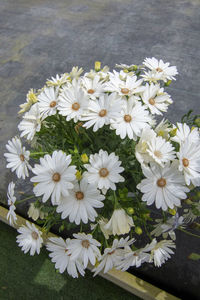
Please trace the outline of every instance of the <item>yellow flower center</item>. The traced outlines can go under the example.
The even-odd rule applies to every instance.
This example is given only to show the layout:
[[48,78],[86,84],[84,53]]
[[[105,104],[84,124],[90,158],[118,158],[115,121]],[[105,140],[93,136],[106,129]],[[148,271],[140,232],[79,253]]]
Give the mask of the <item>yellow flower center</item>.
[[114,250],[110,252],[107,254],[110,255],[114,254],[115,250]]
[[55,182],[59,182],[61,178],[60,174],[58,173],[54,173],[52,177],[53,181]]
[[19,154],[21,155],[19,156],[21,161],[23,162],[25,159],[24,155],[23,154]]
[[152,97],[151,99],[150,97],[149,102],[151,105],[155,105],[155,101]]
[[99,172],[100,177],[104,177],[108,176],[109,172],[107,169],[108,168],[101,168]]
[[87,240],[83,240],[82,243],[81,243],[84,248],[88,249],[90,245],[90,242]]
[[157,185],[162,188],[166,185],[166,179],[165,178],[161,178],[157,180]]
[[84,197],[84,193],[80,191],[78,191],[77,193],[76,191],[76,196],[77,200],[82,200]]
[[51,109],[52,108],[56,106],[57,102],[56,101],[52,101],[50,104]]
[[107,113],[108,112],[104,109],[102,109],[99,113],[100,118],[101,117],[104,117]]
[[155,71],[159,72],[163,72],[163,70],[159,67],[155,69],[157,70]]
[[188,167],[189,165],[189,160],[187,158],[183,158],[182,161],[184,167]]
[[121,91],[121,93],[127,95],[128,94],[130,90],[127,88],[122,88]]
[[89,89],[87,92],[90,94],[94,94],[95,90],[93,89]]
[[125,115],[124,118],[125,122],[129,123],[129,121],[130,123],[132,119],[131,115]]
[[76,111],[79,110],[80,106],[81,105],[77,102],[75,102],[74,104],[73,102],[72,109]]
[[37,232],[33,231],[31,234],[32,238],[36,240],[37,240],[39,236]]
[[155,152],[154,150],[154,155],[159,158],[162,158],[162,153],[160,151],[156,150]]

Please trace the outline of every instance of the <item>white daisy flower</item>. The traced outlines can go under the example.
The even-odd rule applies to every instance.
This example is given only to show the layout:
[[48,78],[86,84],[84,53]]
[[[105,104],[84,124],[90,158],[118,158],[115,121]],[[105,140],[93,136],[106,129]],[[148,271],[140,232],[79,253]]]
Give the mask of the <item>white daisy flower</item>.
[[95,75],[93,79],[87,78],[86,76],[82,78],[82,85],[84,89],[90,98],[90,99],[95,100],[99,97],[104,95],[104,82],[103,84],[99,75]]
[[174,254],[174,251],[170,248],[176,248],[176,246],[173,241],[169,240],[163,240],[159,242],[155,245],[155,246],[151,251],[151,257],[154,262],[154,265],[157,267],[159,267],[166,261],[170,258],[171,258],[171,254]]
[[29,209],[27,213],[28,213],[28,217],[33,219],[35,221],[39,219],[40,217],[40,219],[44,219],[46,215],[47,217],[48,213],[42,211],[40,207],[35,207],[35,204],[33,203],[31,203],[29,207]]
[[168,127],[170,126],[170,122],[169,124],[168,120],[162,119],[158,125],[154,128],[154,131],[158,134],[156,135],[161,136],[166,140],[170,139],[169,138],[169,132],[170,132],[172,128]]
[[62,196],[65,197],[69,195],[69,190],[74,187],[73,181],[75,180],[76,166],[69,166],[71,162],[71,155],[66,156],[66,154],[61,151],[54,151],[52,156],[45,154],[44,158],[40,158],[40,164],[36,164],[32,170],[36,176],[32,177],[30,181],[35,182],[38,184],[32,189],[36,196],[41,196],[43,194],[42,201],[45,202],[51,197],[51,201],[53,205],[59,204]]
[[6,167],[11,169],[12,172],[16,171],[16,174],[18,178],[21,178],[26,179],[24,178],[29,176],[28,168],[29,169],[31,169],[31,167],[29,163],[28,164],[30,153],[30,151],[27,151],[23,145],[22,147],[21,141],[19,138],[15,137],[10,141],[9,139],[7,146],[6,144],[7,151],[8,149],[9,153],[5,153],[4,155],[6,158],[8,163]]
[[8,186],[8,190],[7,194],[8,200],[9,210],[7,216],[7,221],[8,219],[10,224],[12,227],[15,223],[16,225],[17,217],[15,211],[16,207],[15,206],[16,196],[15,198],[14,193],[15,183],[11,182],[10,182]]
[[69,190],[69,196],[62,198],[57,208],[57,213],[62,213],[61,216],[62,219],[66,219],[69,215],[69,222],[75,222],[78,226],[81,221],[86,224],[89,220],[94,222],[97,215],[97,211],[93,208],[100,208],[104,206],[102,202],[105,198],[105,196],[101,195],[99,190],[97,189],[96,185],[88,184],[87,179],[83,179],[79,182],[75,181],[73,190]]
[[18,128],[22,132],[20,136],[22,137],[26,136],[27,140],[32,140],[36,132],[39,132],[41,127],[42,117],[41,117],[38,104],[34,104],[28,112],[27,111],[23,117],[23,120],[19,123]]
[[120,117],[120,114],[122,102],[117,98],[115,93],[114,93],[110,95],[108,95],[100,96],[99,100],[94,101],[90,101],[87,114],[82,116],[81,120],[84,121],[88,121],[82,126],[87,128],[91,128],[94,124],[93,131],[95,132],[100,128],[101,128],[105,125],[111,124],[110,123],[110,119]]
[[104,82],[109,80],[109,68],[108,66],[104,66],[103,69],[99,70],[101,71],[96,71],[92,69],[91,68],[90,72],[85,73],[85,76],[91,79],[94,79],[96,76],[97,75],[99,76],[103,83]]
[[130,96],[143,92],[144,88],[142,85],[143,79],[137,80],[137,76],[128,76],[125,72],[124,74],[126,79],[124,80],[122,80],[119,72],[116,72],[114,69],[113,73],[109,73],[110,77],[109,78],[110,80],[105,84],[105,88],[104,90],[108,92],[116,92],[121,96]]
[[76,81],[72,81],[72,87],[63,89],[63,90],[59,96],[59,101],[58,106],[59,114],[66,116],[66,120],[68,121],[74,118],[74,122],[77,122],[80,118],[84,111],[87,110],[89,102],[89,98],[88,97],[84,92],[82,88],[80,88]]
[[171,144],[171,143],[166,141],[165,139],[160,136],[153,138],[147,142],[148,147],[146,151],[152,158],[152,159],[162,167],[164,167],[164,164],[168,162],[169,161],[173,161],[175,158],[175,149]]
[[136,141],[138,136],[141,136],[141,133],[144,128],[150,126],[148,125],[151,121],[151,118],[148,111],[145,108],[140,102],[136,102],[133,96],[127,101],[127,104],[123,106],[121,111],[121,115],[119,118],[113,119],[111,121],[111,129],[115,129],[117,135],[120,135],[121,139],[123,139],[127,136],[131,139],[135,140]]
[[127,250],[124,250],[127,248],[136,240],[132,239],[129,242],[129,237],[125,238],[121,238],[120,240],[114,239],[113,243],[111,248],[106,248],[104,249],[104,253],[101,258],[100,262],[97,267],[96,267],[91,271],[94,272],[94,276],[95,276],[100,272],[103,270],[103,273],[106,273],[114,267],[118,266],[120,262],[124,256]]
[[18,112],[20,114],[25,112],[29,110],[31,106],[37,102],[38,100],[36,95],[36,91],[34,89],[30,89],[26,96],[26,102],[22,104],[21,104],[18,106],[22,109]]
[[141,96],[142,100],[144,103],[149,109],[152,114],[163,115],[162,111],[163,112],[166,112],[168,108],[168,105],[172,103],[173,102],[169,95],[161,89],[159,84],[153,85],[155,84],[146,84],[145,89]]
[[38,104],[39,110],[42,116],[45,118],[52,115],[55,115],[57,111],[58,98],[58,94],[59,90],[54,88],[55,87],[46,87],[38,96]]
[[111,232],[112,235],[118,235],[125,234],[129,233],[130,230],[133,225],[134,227],[133,218],[126,214],[126,213],[124,209],[115,209],[110,220],[109,221],[104,227],[104,229],[110,232]]
[[140,184],[137,185],[137,187],[143,194],[142,201],[147,202],[147,205],[152,205],[155,201],[155,204],[158,209],[161,208],[165,211],[169,208],[173,209],[175,205],[176,206],[180,206],[180,200],[186,199],[187,195],[185,194],[190,191],[185,185],[184,178],[181,172],[179,172],[176,161],[170,165],[171,164],[167,163],[164,168],[163,168],[158,165],[154,163],[150,163],[150,167],[142,167],[143,173],[146,178],[142,180]]
[[47,83],[46,81],[47,86],[53,86],[57,87],[55,86],[61,87],[61,86],[70,82],[69,74],[67,73],[65,73],[60,75],[56,74],[56,77],[51,77],[51,79],[47,79]]
[[176,66],[168,66],[170,65],[169,63],[165,63],[161,60],[157,60],[157,59],[153,57],[151,58],[146,58],[142,64],[151,70],[156,73],[156,74],[159,78],[159,80],[163,80],[165,82],[168,80],[176,80],[174,76],[178,74]]
[[124,168],[119,165],[121,165],[121,161],[119,161],[119,157],[114,154],[116,153],[112,152],[112,153],[108,155],[107,151],[103,151],[102,148],[97,154],[91,155],[89,160],[90,164],[85,164],[84,166],[87,170],[84,175],[87,179],[90,184],[94,183],[95,184],[97,185],[99,189],[104,189],[104,191],[110,188],[113,190],[116,190],[116,186],[115,183],[122,182],[124,182],[124,177],[118,174],[122,172],[123,172]]
[[191,130],[189,126],[185,123],[177,123],[177,127],[175,126],[173,126],[173,129],[175,129],[177,128],[175,136],[171,138],[171,140],[176,142],[180,144],[184,142],[189,138],[190,139],[190,143],[196,143],[200,142],[200,137],[199,133],[198,128],[194,128]]
[[151,71],[145,71],[143,72],[145,73],[140,76],[142,77],[144,81],[148,81],[149,83],[153,83],[157,84],[158,81],[163,79],[161,79],[161,74],[159,72]]
[[43,240],[42,236],[42,232],[38,230],[34,224],[32,222],[32,224],[27,221],[26,220],[26,225],[27,226],[23,225],[17,230],[20,234],[17,237],[17,242],[19,247],[22,247],[22,251],[26,254],[29,250],[31,256],[35,254],[36,251],[38,255],[40,253],[40,249],[42,246]]
[[147,151],[148,147],[148,141],[149,143],[152,139],[156,138],[156,134],[153,129],[151,129],[147,127],[142,130],[142,133],[139,141],[135,148],[135,154],[138,161],[143,165],[143,164],[147,164],[151,161],[153,161],[153,158],[149,155]]
[[116,68],[119,68],[125,70],[123,69],[130,71],[135,71],[137,68],[137,66],[133,64],[132,65],[122,64],[116,64]]
[[76,238],[71,240],[70,244],[68,246],[69,254],[71,254],[71,259],[74,260],[79,260],[83,262],[84,268],[86,268],[88,264],[89,260],[92,265],[96,264],[96,259],[100,259],[101,258],[101,254],[99,248],[101,245],[97,240],[93,239],[92,234],[79,233],[78,234],[74,234],[72,235]]
[[200,186],[200,143],[192,143],[190,138],[187,138],[184,143],[181,143],[179,152],[177,154],[180,163],[179,168],[180,171],[183,171],[186,184],[190,186],[190,182],[192,182],[194,186]]
[[46,246],[47,250],[51,252],[49,255],[51,257],[51,261],[55,264],[55,268],[59,270],[60,273],[63,273],[66,269],[68,273],[68,274],[74,278],[78,278],[78,273],[80,273],[83,277],[85,274],[84,269],[82,263],[81,264],[79,260],[73,260],[71,259],[71,255],[68,250],[68,246],[70,245],[71,240],[68,238],[66,241],[61,238],[53,237],[49,238]]
[[106,239],[109,239],[109,235],[112,235],[112,231],[108,229],[109,230],[105,229],[105,225],[108,223],[108,219],[103,217],[102,217],[98,220],[97,224],[91,224],[90,227],[91,225],[91,230],[94,230],[98,224],[100,228]]

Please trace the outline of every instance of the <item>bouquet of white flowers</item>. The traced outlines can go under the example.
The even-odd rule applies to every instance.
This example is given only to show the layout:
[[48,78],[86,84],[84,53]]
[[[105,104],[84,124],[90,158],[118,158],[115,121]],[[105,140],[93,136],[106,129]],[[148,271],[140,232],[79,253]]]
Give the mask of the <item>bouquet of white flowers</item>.
[[[16,136],[9,140],[6,146],[8,152],[4,154],[8,162],[7,167],[17,174],[18,178],[26,179],[30,172],[33,190],[27,198],[18,201],[14,193],[15,183],[11,182],[8,187],[8,198],[9,212],[7,216],[10,224],[18,222],[15,212],[17,202],[32,200],[28,213],[29,217],[42,226],[42,232],[32,223],[27,222],[27,226],[21,226],[18,230],[17,242],[25,253],[30,251],[30,255],[39,254],[43,241],[43,235],[56,225],[60,232],[68,233],[67,239],[50,237],[46,245],[55,266],[61,273],[66,270],[72,276],[84,275],[84,271],[89,262],[92,266],[95,275],[101,271],[106,272],[114,267],[124,271],[133,266],[139,267],[144,263],[152,263],[159,268],[174,253],[175,243],[175,228],[185,231],[184,226],[200,215],[200,203],[196,194],[200,185],[200,152],[199,117],[184,116],[187,123],[182,122],[175,125],[164,119],[157,125],[155,116],[162,116],[172,102],[171,97],[165,90],[177,73],[176,67],[152,58],[146,58],[141,66],[131,65],[116,65],[122,70],[110,72],[108,67],[101,68],[100,62],[96,62],[94,70],[84,74],[82,68],[74,67],[71,72],[62,74],[48,80],[43,88],[36,91],[31,89],[27,95],[27,101],[21,107],[22,120],[19,124],[20,137]],[[22,145],[21,138],[25,138],[30,146],[29,151]],[[137,246],[137,237],[145,243],[142,248]],[[155,219],[154,211],[161,215],[161,219]],[[185,210],[181,209],[185,203]]]

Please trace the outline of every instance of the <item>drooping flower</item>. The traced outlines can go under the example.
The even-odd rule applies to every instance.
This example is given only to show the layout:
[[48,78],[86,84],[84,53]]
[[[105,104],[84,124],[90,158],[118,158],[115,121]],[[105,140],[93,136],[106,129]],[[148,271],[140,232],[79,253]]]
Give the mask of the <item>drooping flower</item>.
[[91,234],[79,233],[77,234],[73,234],[73,235],[75,239],[72,239],[69,245],[68,246],[69,254],[71,255],[71,259],[74,260],[80,260],[82,264],[83,263],[85,269],[87,267],[89,260],[92,265],[96,264],[95,263],[97,258],[100,259],[101,255],[100,251],[98,247],[102,245],[99,242],[93,238]]
[[147,202],[147,205],[152,205],[155,201],[155,204],[158,209],[161,208],[165,211],[169,208],[173,209],[175,205],[176,206],[180,206],[182,199],[186,199],[187,195],[185,194],[190,191],[185,185],[184,178],[182,174],[178,169],[177,163],[175,160],[172,164],[168,163],[163,168],[158,165],[154,163],[150,163],[150,167],[142,167],[143,173],[146,178],[141,181],[136,187],[143,193],[142,201]]
[[31,89],[30,90],[27,94],[26,98],[26,102],[25,103],[20,105],[21,110],[18,113],[20,114],[25,112],[29,110],[32,105],[34,104],[38,101],[35,90]]
[[38,104],[39,110],[42,116],[45,118],[52,115],[55,115],[57,111],[58,99],[58,89],[55,88],[51,86],[52,87],[46,87],[38,96]]
[[74,260],[71,259],[71,255],[69,252],[68,248],[70,244],[71,240],[68,238],[66,241],[61,238],[52,237],[47,240],[49,240],[46,246],[47,250],[51,252],[49,255],[51,257],[51,261],[55,264],[55,268],[59,270],[60,273],[63,273],[66,269],[68,273],[68,274],[74,278],[78,278],[78,271],[83,277],[85,273],[84,269],[82,264],[78,259]]
[[151,259],[156,267],[159,267],[166,261],[170,258],[171,258],[171,254],[174,254],[174,251],[170,248],[176,248],[176,247],[173,241],[169,240],[163,240],[159,242],[155,244],[155,246],[151,251]]
[[36,176],[32,177],[30,181],[35,182],[38,184],[32,189],[36,196],[43,196],[41,201],[45,202],[51,197],[52,205],[59,204],[61,197],[65,197],[69,195],[69,190],[74,187],[73,181],[75,180],[76,168],[75,166],[69,166],[71,162],[71,155],[66,156],[66,154],[61,151],[54,151],[52,156],[45,154],[44,158],[40,158],[40,164],[36,164],[32,170]]
[[105,225],[108,223],[108,219],[103,217],[101,217],[96,224],[91,224],[91,230],[93,230],[97,227],[96,226],[100,225],[99,226],[106,239],[109,239],[109,235],[113,234],[111,233],[113,232],[109,229],[105,229]]
[[135,240],[133,239],[129,240],[129,237],[124,238],[126,239],[122,238],[120,240],[114,239],[112,246],[112,247],[104,249],[104,253],[101,258],[98,265],[91,271],[94,272],[94,276],[95,276],[100,272],[103,270],[103,273],[106,273],[114,267],[116,267],[120,262],[124,256],[127,250],[124,249],[128,248]]
[[125,210],[121,208],[122,209],[115,209],[110,220],[109,221],[105,226],[104,224],[104,229],[109,231],[114,235],[128,234],[132,226],[134,226],[133,220],[132,217],[128,216],[125,211]]
[[107,191],[110,187],[112,190],[116,190],[116,186],[115,183],[122,182],[124,181],[124,177],[123,177],[119,174],[124,171],[124,168],[119,165],[121,165],[121,161],[119,161],[119,157],[115,155],[114,151],[110,154],[109,154],[101,149],[98,153],[93,154],[95,155],[90,155],[90,159],[89,160],[90,164],[85,164],[84,166],[87,170],[84,174],[90,184],[93,183],[97,185],[99,189],[104,189],[104,191]]
[[73,67],[70,73],[69,72],[70,77],[72,80],[75,79],[77,80],[77,78],[78,80],[83,71],[83,68],[79,68],[78,66],[75,67]]
[[99,100],[94,101],[90,101],[87,114],[83,115],[81,119],[83,121],[88,121],[82,126],[87,128],[91,128],[94,124],[93,131],[95,132],[100,128],[101,128],[105,125],[111,124],[110,123],[110,119],[120,117],[121,105],[121,101],[117,98],[115,93],[110,94],[112,95],[108,95],[100,96]]
[[34,203],[31,203],[29,207],[28,213],[28,217],[33,219],[35,221],[39,219],[40,217],[40,219],[44,219],[48,214],[47,212],[43,212],[40,207],[36,207]]
[[86,224],[89,220],[94,222],[97,215],[97,211],[93,208],[100,208],[104,206],[102,202],[105,198],[105,196],[101,195],[99,191],[96,186],[97,185],[89,184],[86,179],[81,179],[80,183],[75,181],[73,189],[69,191],[69,195],[65,197],[62,197],[60,202],[57,208],[57,212],[61,213],[61,218],[64,219],[68,217],[70,222],[75,222],[78,226],[81,221]]
[[157,59],[153,57],[151,58],[146,58],[143,63],[143,65],[150,69],[153,73],[157,76],[158,80],[162,80],[165,82],[168,80],[176,80],[174,76],[178,74],[177,69],[175,66],[168,66],[171,64],[167,63],[164,63],[162,59],[158,60]]
[[111,121],[111,129],[115,129],[117,135],[120,135],[121,139],[123,139],[127,136],[131,139],[135,140],[136,141],[138,136],[140,138],[143,128],[148,127],[151,122],[151,118],[148,111],[145,108],[140,102],[136,101],[135,101],[134,97],[131,97],[126,104],[123,105],[121,112],[121,116],[112,120]]
[[8,161],[7,168],[11,168],[12,172],[16,171],[16,174],[18,178],[21,178],[26,179],[24,178],[29,176],[28,168],[29,169],[31,169],[31,167],[28,161],[29,161],[30,151],[27,151],[24,146],[23,147],[21,141],[19,138],[15,137],[10,141],[9,139],[7,146],[6,144],[7,151],[8,149],[9,153],[5,153],[4,155]]
[[15,183],[11,182],[10,182],[8,186],[8,193],[7,191],[8,202],[9,210],[7,216],[7,221],[8,219],[11,226],[15,224],[16,224],[17,218],[15,211],[16,207],[15,206],[16,196],[15,198],[14,193]]
[[192,140],[188,137],[180,146],[180,150],[177,154],[180,163],[179,168],[180,171],[183,171],[186,184],[190,186],[190,182],[192,182],[194,186],[200,186],[200,142],[198,143],[194,143],[190,141]]
[[152,114],[162,115],[163,113],[161,112],[166,112],[168,108],[169,104],[170,104],[173,102],[169,95],[165,92],[164,91],[162,87],[161,89],[159,84],[154,85],[153,83],[151,84],[146,84],[144,92],[142,94],[142,100],[144,103],[149,109]]
[[61,86],[70,82],[69,74],[67,73],[65,73],[60,75],[56,74],[56,77],[51,77],[51,79],[47,79],[47,83],[46,81],[47,86],[52,86],[57,87],[55,86],[61,87]]
[[25,254],[30,251],[30,254],[31,256],[35,254],[36,251],[38,255],[40,253],[40,249],[42,246],[43,240],[42,236],[42,232],[38,230],[34,224],[27,221],[26,220],[26,225],[27,226],[23,225],[17,230],[20,234],[17,237],[17,242],[19,245],[19,247],[22,247],[22,250]]
[[18,128],[22,132],[20,136],[22,137],[26,137],[27,139],[28,140],[32,140],[36,132],[39,132],[41,127],[42,117],[41,117],[38,105],[38,103],[36,103],[30,107],[32,108],[27,112],[25,114],[23,117],[23,120],[19,123]]
[[66,120],[68,121],[72,119],[76,122],[79,120],[85,110],[87,110],[89,102],[89,98],[85,93],[83,89],[79,86],[75,80],[73,80],[71,87],[67,88],[64,88],[60,95],[59,96],[59,101],[58,106],[59,114],[66,116]]

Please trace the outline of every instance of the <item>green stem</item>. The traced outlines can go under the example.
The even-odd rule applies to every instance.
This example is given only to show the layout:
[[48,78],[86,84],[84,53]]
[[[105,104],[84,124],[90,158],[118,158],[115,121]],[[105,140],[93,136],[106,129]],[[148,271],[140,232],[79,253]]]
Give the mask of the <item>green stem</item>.
[[24,199],[16,201],[15,203],[18,204],[26,201],[27,200],[28,200],[35,197],[35,195],[31,195],[33,196],[30,196]]
[[187,234],[195,237],[200,238],[200,236],[192,233],[182,228],[178,228],[179,230]]
[[40,155],[47,154],[49,153],[47,152],[33,152],[29,154],[31,155],[30,156]]

